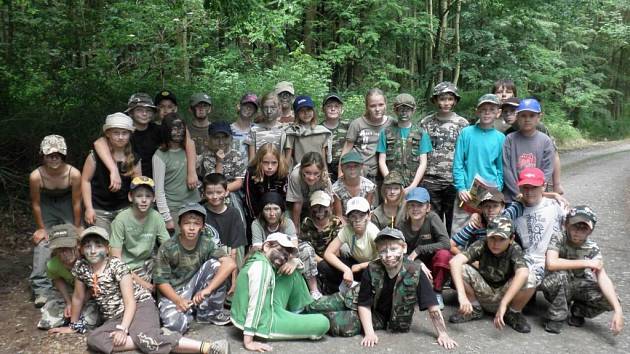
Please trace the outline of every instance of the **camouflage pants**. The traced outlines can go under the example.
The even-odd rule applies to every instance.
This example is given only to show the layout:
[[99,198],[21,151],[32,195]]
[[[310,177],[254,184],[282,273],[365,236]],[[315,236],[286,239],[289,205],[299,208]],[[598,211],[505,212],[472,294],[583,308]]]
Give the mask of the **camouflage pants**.
[[[325,315],[328,319],[330,323],[330,328],[328,333],[332,336],[350,337],[361,333],[361,324],[357,310],[357,304],[359,285],[344,294],[338,292],[331,295],[324,296],[310,304],[305,310],[309,313],[320,313]],[[384,329],[384,321],[377,314],[373,313],[372,318],[374,329]]]
[[571,279],[568,272],[564,271],[548,272],[541,285],[541,289],[545,297],[550,303],[546,316],[547,320],[562,321],[568,317],[570,307],[573,314],[583,317],[592,318],[606,311],[611,311],[612,307],[602,293],[598,283],[594,280],[583,278],[577,278]]
[[309,242],[305,242],[301,241],[298,246],[299,253],[299,257],[302,262],[304,266],[302,273],[305,278],[317,277],[318,274],[316,258],[316,254],[314,249]]
[[[163,322],[163,326],[173,331],[184,333],[188,330],[194,314],[198,320],[205,320],[216,315],[222,311],[227,291],[227,282],[225,282],[213,292],[200,304],[184,313],[180,312],[176,309],[176,304],[164,296],[161,297],[158,305],[160,318]],[[220,265],[219,261],[215,259],[209,259],[200,268],[184,287],[175,290],[182,298],[190,300],[199,291],[206,287],[215,275]]]
[[478,271],[477,269],[465,263],[463,270],[463,280],[472,287],[476,297],[484,310],[488,312],[495,313],[501,300],[505,294],[510,284],[509,280],[503,286],[496,288],[490,286]]
[[[52,291],[45,305],[40,310],[42,315],[37,327],[44,330],[63,326],[69,323],[69,318],[64,318],[64,310],[66,306],[66,302],[58,291]],[[93,329],[100,324],[100,316],[96,302],[91,299],[87,301],[82,310],[81,316],[89,329]]]

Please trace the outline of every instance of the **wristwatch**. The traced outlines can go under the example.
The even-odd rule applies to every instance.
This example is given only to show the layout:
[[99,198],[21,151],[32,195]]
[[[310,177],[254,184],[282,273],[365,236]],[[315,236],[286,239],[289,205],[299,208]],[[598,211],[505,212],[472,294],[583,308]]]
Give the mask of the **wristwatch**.
[[124,333],[128,335],[128,329],[123,326],[119,324],[120,325],[116,325],[115,328],[119,330],[124,332]]

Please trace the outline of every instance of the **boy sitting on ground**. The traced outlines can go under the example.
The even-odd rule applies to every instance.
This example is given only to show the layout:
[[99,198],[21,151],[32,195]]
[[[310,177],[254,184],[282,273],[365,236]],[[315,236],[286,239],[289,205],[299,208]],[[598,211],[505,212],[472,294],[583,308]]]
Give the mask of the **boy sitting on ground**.
[[225,282],[235,268],[235,262],[221,249],[215,244],[216,230],[208,225],[204,230],[206,215],[206,209],[198,203],[187,203],[179,210],[179,219],[180,233],[159,247],[154,274],[154,281],[161,295],[158,306],[163,326],[170,330],[182,333],[187,331],[192,320],[194,310],[197,322],[224,325],[230,322],[229,314],[223,311],[223,307],[227,290]]
[[567,317],[569,325],[580,327],[584,325],[585,317],[592,318],[606,311],[614,311],[610,329],[614,335],[618,335],[624,327],[624,320],[621,305],[613,285],[604,268],[602,254],[596,242],[589,238],[594,229],[597,219],[595,213],[587,206],[576,206],[570,210],[566,218],[566,228],[564,233],[555,233],[552,237],[546,252],[547,273],[541,285],[545,297],[551,304],[547,311],[548,321],[545,326],[545,331],[559,334]]

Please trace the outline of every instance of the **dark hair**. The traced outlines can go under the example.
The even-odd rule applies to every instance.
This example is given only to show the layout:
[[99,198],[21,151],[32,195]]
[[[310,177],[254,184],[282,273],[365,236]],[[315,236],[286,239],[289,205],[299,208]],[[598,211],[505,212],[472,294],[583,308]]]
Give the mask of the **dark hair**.
[[203,191],[205,192],[206,187],[210,185],[220,185],[225,189],[227,190],[227,185],[228,185],[226,177],[223,174],[219,173],[210,173],[204,177],[202,182],[203,184]]
[[154,189],[147,185],[141,184],[132,190],[128,191],[132,194],[130,195],[134,195],[136,191],[140,190],[141,189],[146,189],[146,190],[151,192],[153,196],[155,196],[155,192]]
[[497,80],[494,84],[494,86],[492,92],[494,94],[496,94],[498,90],[502,87],[503,87],[512,91],[514,96],[518,97],[516,85],[515,84],[512,80],[508,79],[500,79],[502,80]]
[[94,241],[98,243],[106,246],[110,243],[102,237],[96,234],[86,234],[80,241],[80,246],[84,246],[86,244],[90,241]]
[[160,129],[160,133],[162,141],[160,149],[164,151],[168,150],[168,145],[171,138],[171,132],[175,122],[179,120],[182,122],[184,129],[184,139],[181,144],[181,147],[184,148],[187,135],[187,128],[185,120],[176,112],[173,112],[166,115],[163,120]]

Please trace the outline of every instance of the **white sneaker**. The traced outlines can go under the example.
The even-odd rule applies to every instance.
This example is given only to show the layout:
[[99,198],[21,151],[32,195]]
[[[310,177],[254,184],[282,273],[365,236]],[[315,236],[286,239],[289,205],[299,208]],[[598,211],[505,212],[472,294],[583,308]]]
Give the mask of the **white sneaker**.
[[440,310],[444,309],[445,306],[444,305],[443,298],[441,293],[436,293],[436,298],[438,302],[438,305]]

